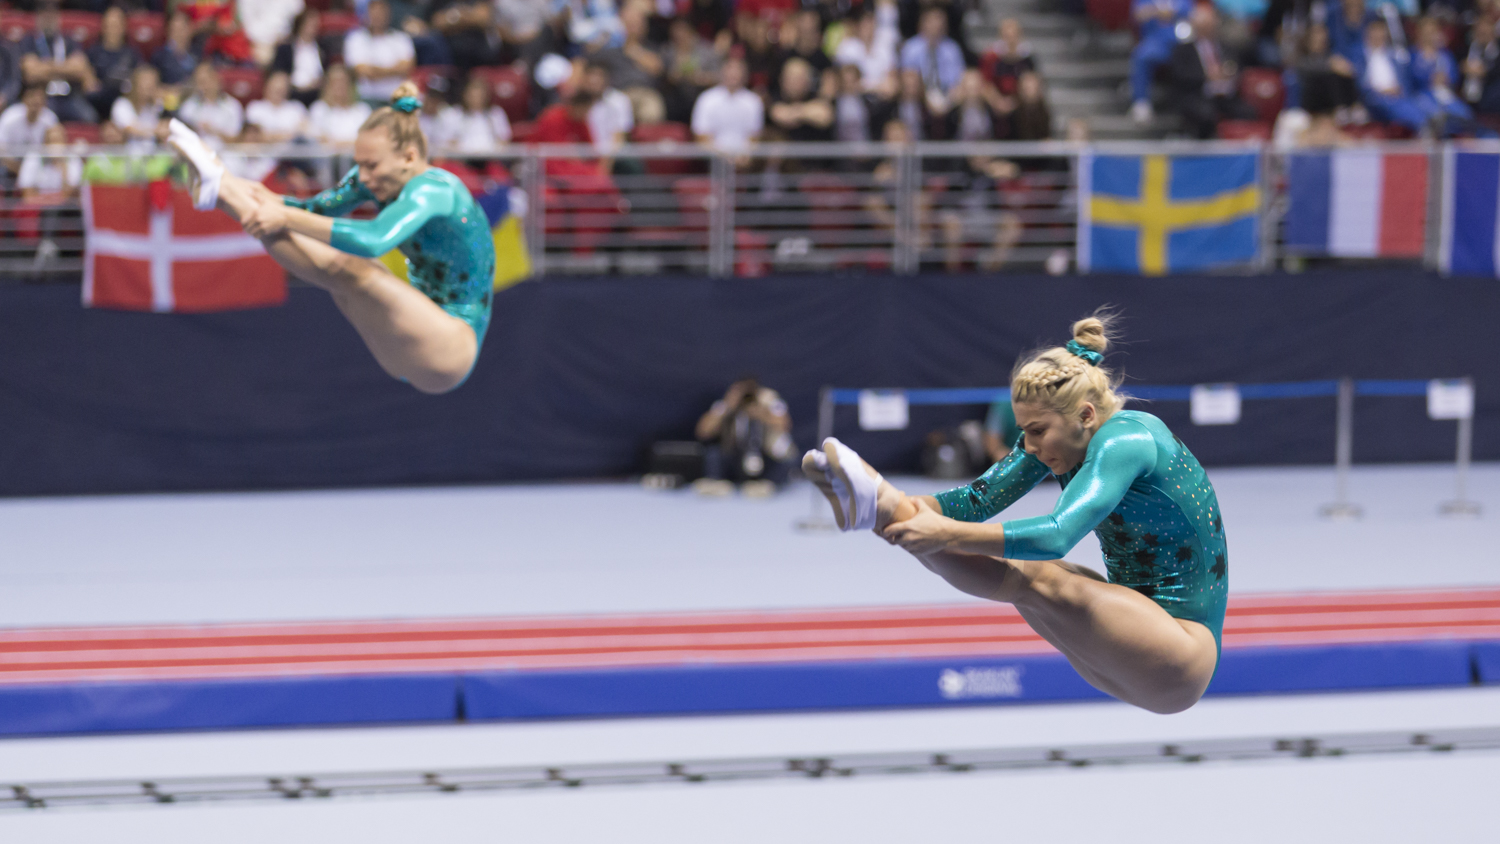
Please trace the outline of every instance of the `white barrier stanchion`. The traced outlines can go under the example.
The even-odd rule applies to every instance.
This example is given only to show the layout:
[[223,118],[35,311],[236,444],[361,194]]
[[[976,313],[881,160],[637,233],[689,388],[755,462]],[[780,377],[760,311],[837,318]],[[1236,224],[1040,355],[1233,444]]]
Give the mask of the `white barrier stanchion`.
[[1435,380],[1429,383],[1428,400],[1429,417],[1436,419],[1457,419],[1455,498],[1439,505],[1441,515],[1475,517],[1482,513],[1479,503],[1468,498],[1468,476],[1472,459],[1472,432],[1474,401],[1473,378],[1464,378],[1451,381]]
[[1348,492],[1349,477],[1352,461],[1353,412],[1355,385],[1352,378],[1342,378],[1338,385],[1336,419],[1336,482],[1335,501],[1322,507],[1319,512],[1323,517],[1333,519],[1360,519],[1363,514],[1362,507],[1349,501]]
[[[828,504],[823,495],[814,487],[810,487],[811,505],[809,516],[796,522],[794,527],[800,532],[828,532],[837,530],[837,524],[828,511]],[[833,388],[825,386],[820,392],[817,441],[812,447],[821,447],[822,441],[833,434],[835,410]]]

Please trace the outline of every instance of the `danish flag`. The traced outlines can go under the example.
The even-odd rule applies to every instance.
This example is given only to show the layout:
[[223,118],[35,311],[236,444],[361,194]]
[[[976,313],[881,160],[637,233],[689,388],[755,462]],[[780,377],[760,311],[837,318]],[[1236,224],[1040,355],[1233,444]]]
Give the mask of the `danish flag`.
[[266,253],[258,240],[244,233],[232,218],[219,212],[196,212],[187,193],[162,180],[148,185],[85,185],[82,196],[86,235],[84,262],[83,304],[89,307],[158,312],[207,312],[280,305],[286,300],[286,274]]

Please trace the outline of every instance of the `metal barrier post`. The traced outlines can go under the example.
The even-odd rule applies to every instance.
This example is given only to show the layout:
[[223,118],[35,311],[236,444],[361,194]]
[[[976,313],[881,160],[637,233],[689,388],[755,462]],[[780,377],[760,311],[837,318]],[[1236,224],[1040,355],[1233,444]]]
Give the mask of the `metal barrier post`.
[[[1481,512],[1480,503],[1468,499],[1468,477],[1472,459],[1472,413],[1457,420],[1456,473],[1456,499],[1440,504],[1439,511],[1442,515],[1479,516]],[[1472,379],[1466,378],[1462,380],[1472,388]]]
[[710,159],[711,192],[708,200],[709,274],[715,277],[725,277],[733,275],[734,253],[734,227],[733,218],[735,191],[734,186],[734,164],[732,159],[721,154]]
[[524,226],[533,277],[540,278],[546,275],[546,262],[545,221],[546,212],[545,191],[544,154],[535,145],[527,148],[522,163],[522,188],[527,198],[527,212]]
[[1348,500],[1348,487],[1350,470],[1352,462],[1352,433],[1355,384],[1352,378],[1344,378],[1339,381],[1337,398],[1336,423],[1336,492],[1335,501],[1322,507],[1319,512],[1324,518],[1339,519],[1359,519],[1362,515],[1362,508]]
[[1270,144],[1262,144],[1258,152],[1259,164],[1259,205],[1258,209],[1260,242],[1257,256],[1256,267],[1257,271],[1265,272],[1274,269],[1278,257],[1278,234],[1280,218],[1284,209],[1274,195],[1275,175],[1270,172],[1273,161]]
[[897,274],[915,274],[919,266],[920,234],[917,207],[919,195],[920,169],[921,160],[909,147],[897,154],[896,211],[896,224],[893,234],[893,267]]
[[1423,266],[1430,270],[1438,270],[1441,266],[1441,246],[1443,233],[1444,201],[1444,157],[1451,142],[1444,142],[1441,147],[1429,148],[1426,154],[1427,162],[1428,189],[1426,199],[1426,215],[1424,235]]
[[[827,502],[815,486],[810,489],[811,497],[811,510],[809,516],[795,523],[795,528],[800,531],[809,532],[837,531],[837,525],[826,510]],[[835,406],[832,387],[826,386],[820,390],[818,425],[818,439],[814,446],[820,448],[823,440],[833,435]]]

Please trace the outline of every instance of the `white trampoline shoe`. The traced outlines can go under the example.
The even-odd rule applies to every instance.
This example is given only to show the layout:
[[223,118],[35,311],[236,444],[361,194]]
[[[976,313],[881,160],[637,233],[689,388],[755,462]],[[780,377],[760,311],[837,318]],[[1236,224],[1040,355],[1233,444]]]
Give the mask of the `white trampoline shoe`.
[[216,209],[219,190],[225,167],[196,133],[174,117],[169,124],[168,142],[188,163],[195,173],[194,183],[191,187],[194,198],[194,207],[202,212]]
[[821,450],[811,450],[804,456],[803,465],[804,472],[829,501],[840,530],[845,531],[875,529],[877,522],[877,500],[881,479],[856,453],[836,439],[831,437],[824,440]]

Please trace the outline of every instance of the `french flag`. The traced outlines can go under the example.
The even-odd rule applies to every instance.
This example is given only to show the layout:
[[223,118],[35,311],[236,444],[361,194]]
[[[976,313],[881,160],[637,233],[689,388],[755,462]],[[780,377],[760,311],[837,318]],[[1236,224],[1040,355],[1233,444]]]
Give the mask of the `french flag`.
[[1445,151],[1443,165],[1444,201],[1440,250],[1440,265],[1443,272],[1450,275],[1495,277],[1500,274],[1500,235],[1496,232],[1500,224],[1500,155],[1490,152],[1460,152],[1450,149]]
[[1284,246],[1289,252],[1342,257],[1422,257],[1424,253],[1428,180],[1428,156],[1423,153],[1384,153],[1374,150],[1339,150],[1330,152],[1299,153],[1288,156],[1288,205],[1285,217]]

